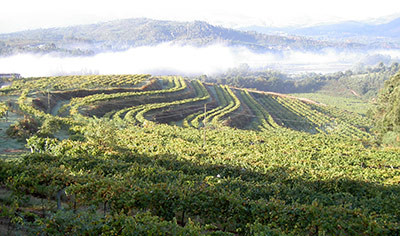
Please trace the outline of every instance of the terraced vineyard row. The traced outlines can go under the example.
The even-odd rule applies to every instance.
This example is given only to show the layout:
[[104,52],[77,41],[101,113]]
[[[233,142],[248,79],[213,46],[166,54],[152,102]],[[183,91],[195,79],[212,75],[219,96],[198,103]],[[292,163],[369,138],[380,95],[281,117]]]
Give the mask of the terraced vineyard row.
[[258,124],[258,128],[260,125],[262,129],[268,129],[276,127],[275,128],[279,127],[279,126],[274,120],[272,117],[263,106],[259,103],[250,95],[248,91],[242,91],[241,93],[244,101],[250,108],[255,115],[257,119],[256,124]]
[[[172,107],[182,105],[190,105],[197,102],[204,101],[210,98],[210,96],[204,86],[204,85],[197,81],[192,81],[192,83],[191,83],[195,89],[196,96],[197,97],[180,100],[176,100],[172,102],[166,102],[162,103],[150,104],[141,105],[137,107],[133,107],[130,109],[128,109],[124,119],[130,122],[135,122],[142,124],[146,122],[145,115],[146,113],[167,107]],[[135,114],[136,112],[135,118],[133,118],[133,114]]]
[[[229,120],[231,124],[236,124],[241,122],[234,122],[240,113],[241,118],[246,117],[251,121],[238,128],[254,129],[267,131],[278,128],[285,128],[301,132],[334,134],[359,139],[368,139],[372,136],[367,132],[372,125],[366,118],[356,114],[352,114],[333,108],[307,103],[297,99],[277,95],[258,93],[234,89],[227,86],[217,85],[205,85],[198,81],[189,82],[181,77],[164,77],[152,78],[147,75],[137,75],[133,76],[83,76],[78,85],[76,81],[77,77],[70,76],[62,77],[58,83],[64,82],[64,90],[71,88],[66,81],[71,80],[75,87],[107,86],[119,85],[113,79],[122,78],[119,84],[132,85],[138,81],[147,83],[147,87],[131,91],[109,90],[105,93],[101,88],[97,93],[93,89],[86,97],[85,94],[66,100],[58,101],[62,105],[58,112],[60,116],[67,117],[79,116],[82,120],[86,116],[104,116],[117,121],[126,121],[132,124],[143,124],[146,120],[150,121],[166,123],[172,122],[181,126],[199,128],[203,122],[218,126]],[[31,91],[36,91],[59,77],[52,77],[45,83],[42,78],[36,80],[37,84],[33,83],[36,79],[26,79],[25,85],[34,86]],[[58,97],[63,97],[62,91],[55,93]],[[42,104],[46,104],[46,96],[42,96]],[[204,104],[206,104],[207,109],[204,113]],[[39,111],[35,113],[40,114],[40,107],[36,107]],[[17,79],[16,86],[21,82]],[[88,86],[89,80],[92,85]],[[47,112],[42,108],[42,112]]]
[[[186,84],[182,78],[167,78],[173,81],[174,87],[167,89],[145,91],[123,92],[119,92],[108,94],[103,93],[86,96],[84,97],[72,98],[70,102],[62,107],[60,111],[64,111],[69,109],[71,114],[77,114],[79,107],[97,102],[108,101],[106,100],[123,99],[128,97],[139,96],[143,96],[159,94],[158,95],[169,93],[178,92],[186,89]],[[152,81],[156,84],[157,82]]]
[[15,79],[10,87],[3,90],[11,91],[24,89],[28,89],[32,91],[55,90],[62,90],[85,89],[97,89],[102,88],[125,87],[134,87],[149,79],[151,75],[91,75],[87,76],[65,76],[45,77],[25,78]]
[[[330,134],[335,133],[345,136],[360,139],[371,138],[371,135],[357,127],[357,123],[352,123],[357,119],[345,120],[343,117],[336,113],[336,116],[333,115],[335,110],[334,108],[327,108],[322,106],[318,106],[313,104],[307,104],[298,100],[288,98],[278,97],[274,97],[279,103],[288,108],[299,115],[306,118],[311,122],[316,125],[316,129],[320,132],[326,133]],[[359,119],[365,121],[359,115]]]

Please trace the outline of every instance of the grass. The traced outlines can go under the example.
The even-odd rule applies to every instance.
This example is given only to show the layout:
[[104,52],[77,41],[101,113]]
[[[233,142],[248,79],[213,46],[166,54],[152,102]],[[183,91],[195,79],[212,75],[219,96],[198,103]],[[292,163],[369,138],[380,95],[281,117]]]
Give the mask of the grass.
[[297,93],[295,94],[291,94],[292,96],[305,98],[313,100],[320,103],[346,110],[360,114],[365,115],[366,115],[368,111],[372,108],[372,104],[369,102],[361,98],[357,97],[353,97],[333,96],[321,93]]
[[7,120],[3,117],[4,118],[0,118],[0,158],[6,159],[11,158],[18,158],[22,153],[26,152],[26,148],[24,147],[24,143],[11,138],[7,136],[6,131],[10,125],[15,123],[15,122],[20,119],[24,117],[14,112],[9,112],[9,114]]

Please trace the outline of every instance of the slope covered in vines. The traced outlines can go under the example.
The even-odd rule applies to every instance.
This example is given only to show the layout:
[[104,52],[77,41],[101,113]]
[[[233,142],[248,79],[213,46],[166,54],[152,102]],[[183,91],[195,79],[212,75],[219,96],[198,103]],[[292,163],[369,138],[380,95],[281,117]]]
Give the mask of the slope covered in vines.
[[[75,115],[83,115],[87,117],[107,117],[114,119],[143,123],[145,120],[198,128],[204,126],[203,122],[212,126],[227,125],[239,128],[261,130],[268,127],[277,128],[281,127],[308,133],[334,133],[359,139],[366,139],[370,138],[368,131],[372,125],[366,118],[360,115],[337,110],[337,109],[307,102],[291,97],[278,94],[251,92],[217,84],[207,84],[178,77],[152,77],[146,75],[122,76],[75,76],[40,78],[18,79],[4,92],[12,93],[22,88],[29,90],[27,100],[32,99],[32,105],[35,109],[63,117],[71,117]],[[52,90],[47,89],[52,85]],[[139,83],[142,87],[136,87]]]
[[[368,132],[373,123],[365,117],[330,107],[279,94],[255,92],[173,76],[156,77],[136,75],[132,78],[140,78],[141,85],[94,87],[76,86],[43,91],[43,85],[34,83],[35,78],[27,79],[24,93],[12,86],[2,91],[2,97],[10,100],[10,113],[18,112],[29,119],[9,127],[11,135],[25,135],[27,152],[19,158],[0,161],[0,188],[5,194],[0,194],[1,214],[10,227],[31,234],[63,235],[68,234],[111,235],[154,234],[169,235],[398,235],[400,231],[400,191],[399,184],[400,156],[398,151],[367,147],[373,145],[373,136]],[[83,76],[75,82],[91,80]]]

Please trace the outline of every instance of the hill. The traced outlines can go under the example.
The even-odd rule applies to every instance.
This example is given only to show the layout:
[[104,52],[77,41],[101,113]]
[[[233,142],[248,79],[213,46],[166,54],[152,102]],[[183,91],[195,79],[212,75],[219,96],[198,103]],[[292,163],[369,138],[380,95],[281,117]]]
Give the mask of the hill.
[[263,91],[269,91],[281,93],[323,93],[338,97],[357,97],[365,99],[370,99],[376,97],[379,91],[383,86],[385,81],[397,73],[400,69],[399,63],[392,63],[389,67],[382,63],[382,62],[373,67],[360,67],[356,70],[348,70],[344,72],[338,72],[326,74],[310,73],[306,74],[294,75],[286,74],[278,71],[270,70],[252,70],[247,66],[244,65],[240,67],[228,70],[229,71],[213,76],[205,76],[199,77],[203,81],[224,84],[237,87],[250,89],[254,88]]
[[17,53],[57,53],[63,55],[92,55],[100,52],[125,50],[132,47],[149,46],[167,42],[182,45],[187,45],[202,46],[219,43],[231,46],[243,46],[248,48],[257,52],[293,50],[302,50],[311,51],[320,50],[324,48],[351,49],[358,49],[363,48],[367,45],[352,43],[336,43],[324,41],[312,40],[305,37],[293,36],[282,36],[270,35],[253,32],[247,32],[211,25],[205,22],[198,21],[192,22],[163,21],[140,18],[113,21],[101,23],[60,28],[40,29],[0,35],[0,56],[11,55]]
[[[217,127],[222,124],[242,129],[267,130],[280,127],[311,133],[335,133],[362,139],[370,137],[365,131],[369,129],[368,121],[359,117],[357,122],[349,123],[349,116],[358,116],[354,114],[342,114],[333,108],[327,108],[314,102],[307,101],[277,93],[249,91],[222,85],[203,83],[195,80],[190,81],[177,77],[159,77],[149,78],[149,76],[109,76],[73,76],[15,79],[11,86],[2,91],[17,91],[21,88],[29,89],[33,92],[49,88],[55,91],[46,96],[36,95],[33,101],[33,107],[44,112],[52,111],[53,115],[69,116],[82,114],[87,116],[106,117],[138,124],[153,122],[160,123],[175,124],[181,126],[199,128],[206,122],[209,126]],[[204,105],[207,110],[204,114]],[[58,104],[63,104],[61,108]]]
[[18,115],[22,119],[0,133],[25,141],[30,153],[12,155],[13,159],[0,159],[0,188],[1,212],[0,232],[7,235],[19,230],[32,234],[72,235],[77,234],[100,235],[164,234],[185,235],[393,235],[399,234],[400,199],[398,150],[383,150],[374,146],[373,135],[369,133],[371,121],[362,116],[311,101],[281,94],[245,90],[218,84],[204,83],[198,80],[188,80],[178,76],[124,75],[95,75],[34,78],[12,78],[10,86],[1,89],[1,99],[12,116]]

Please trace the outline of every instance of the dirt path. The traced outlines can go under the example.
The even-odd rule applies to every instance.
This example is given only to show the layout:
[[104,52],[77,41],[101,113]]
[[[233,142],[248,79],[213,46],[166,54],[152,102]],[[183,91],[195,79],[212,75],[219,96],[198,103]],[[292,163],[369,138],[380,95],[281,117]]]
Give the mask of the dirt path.
[[51,115],[56,116],[58,115],[58,112],[62,106],[69,103],[71,101],[69,100],[61,100],[63,101],[58,101],[56,105],[52,108],[51,113]]

